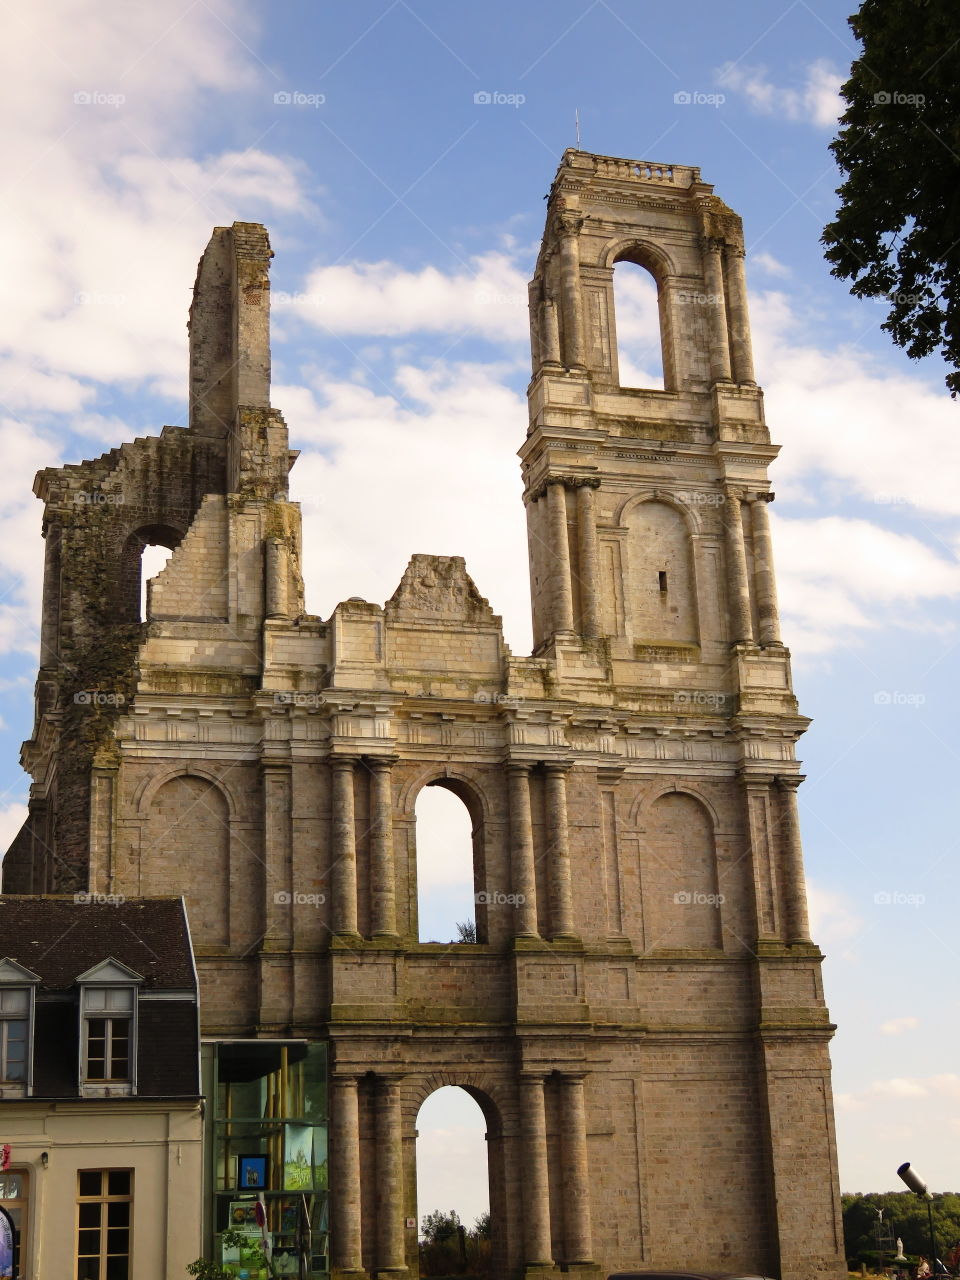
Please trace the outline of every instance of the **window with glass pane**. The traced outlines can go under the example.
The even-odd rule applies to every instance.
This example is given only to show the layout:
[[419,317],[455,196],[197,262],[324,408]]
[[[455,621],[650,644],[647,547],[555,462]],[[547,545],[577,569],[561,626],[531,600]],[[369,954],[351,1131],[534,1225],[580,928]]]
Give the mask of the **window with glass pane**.
[[12,1170],[0,1173],[0,1204],[12,1219],[14,1230],[14,1275],[21,1275],[28,1260],[26,1243],[23,1233],[27,1219],[28,1189],[28,1173]]
[[251,1198],[240,1183],[239,1158],[256,1154],[265,1156],[267,1183],[263,1193],[268,1232],[277,1258],[291,1270],[276,1274],[327,1275],[323,1257],[326,1234],[327,1190],[327,1047],[321,1043],[263,1040],[222,1043],[217,1046],[214,1087],[216,1099],[214,1161],[214,1230],[219,1236]]
[[132,1015],[134,994],[129,988],[88,988],[84,994],[86,1049],[86,1078],[91,1081],[116,1082],[127,1082],[131,1079],[130,1066]]
[[78,1174],[77,1280],[131,1280],[132,1170],[86,1170]]
[[30,991],[24,988],[0,989],[0,1082],[24,1082],[27,1077],[27,1057]]

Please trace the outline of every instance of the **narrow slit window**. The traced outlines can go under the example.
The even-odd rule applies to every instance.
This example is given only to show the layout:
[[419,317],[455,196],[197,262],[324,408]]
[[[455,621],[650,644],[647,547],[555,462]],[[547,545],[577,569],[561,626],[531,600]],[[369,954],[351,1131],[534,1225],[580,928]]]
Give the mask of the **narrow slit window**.
[[658,572],[659,590],[663,593],[667,592],[667,572],[662,570]]

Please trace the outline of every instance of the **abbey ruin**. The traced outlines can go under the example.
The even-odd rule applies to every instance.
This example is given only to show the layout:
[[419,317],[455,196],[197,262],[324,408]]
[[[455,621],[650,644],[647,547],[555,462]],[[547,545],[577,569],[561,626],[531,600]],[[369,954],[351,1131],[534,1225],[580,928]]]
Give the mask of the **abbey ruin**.
[[[530,296],[533,365],[527,438],[517,423],[528,526],[534,652],[516,657],[460,558],[416,554],[385,605],[350,598],[323,620],[304,601],[300,512],[287,487],[297,453],[270,395],[268,232],[255,223],[216,228],[200,263],[190,315],[190,424],[121,445],[96,459],[38,473],[46,562],[35,729],[22,754],[32,781],[29,819],[4,862],[4,894],[184,895],[197,967],[208,1111],[203,1199],[206,1247],[213,1250],[236,1191],[232,1152],[261,1151],[282,1168],[277,1125],[313,1125],[314,1159],[330,1131],[324,1177],[312,1184],[313,1269],[340,1277],[417,1276],[416,1112],[441,1084],[467,1089],[486,1116],[495,1274],[505,1280],[661,1266],[753,1271],[785,1280],[841,1280],[843,1259],[821,954],[809,935],[797,810],[799,714],[779,625],[769,523],[771,443],[752,363],[741,222],[695,170],[568,151],[556,173]],[[425,786],[447,787],[467,805],[473,825],[477,942],[443,945],[418,941],[415,800]],[[665,390],[620,386],[612,273],[623,260],[642,264],[658,282]],[[237,1108],[251,1080],[290,1079],[298,1061],[307,1094],[285,1091],[237,1138]],[[152,543],[174,548],[139,617],[141,550]],[[283,1184],[265,1188],[281,1237]]]

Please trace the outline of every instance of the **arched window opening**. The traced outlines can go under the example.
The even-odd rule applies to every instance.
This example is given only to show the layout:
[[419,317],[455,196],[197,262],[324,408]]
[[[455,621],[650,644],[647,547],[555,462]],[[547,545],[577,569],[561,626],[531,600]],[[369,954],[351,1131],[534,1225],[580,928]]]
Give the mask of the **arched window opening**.
[[129,623],[141,622],[147,619],[149,594],[147,583],[160,572],[173,549],[177,548],[182,536],[178,531],[168,526],[157,525],[144,527],[129,534],[121,556],[119,587],[119,605],[122,621]]
[[614,270],[614,292],[619,375],[619,384],[624,387],[664,390],[664,361],[658,286],[652,274],[644,267],[631,261],[620,260]]
[[148,616],[148,594],[150,581],[162,571],[172,553],[172,549],[160,544],[152,544],[144,547],[141,559],[141,585],[140,614],[141,620],[146,620]]
[[476,942],[485,938],[478,938],[474,865],[474,824],[464,801],[441,781],[427,786],[421,792],[416,801],[416,835],[418,902],[418,937],[421,942]]
[[478,1103],[462,1088],[445,1085],[424,1101],[417,1118],[417,1196],[421,1275],[434,1276],[464,1275],[472,1278],[491,1274],[490,1204],[486,1121]]

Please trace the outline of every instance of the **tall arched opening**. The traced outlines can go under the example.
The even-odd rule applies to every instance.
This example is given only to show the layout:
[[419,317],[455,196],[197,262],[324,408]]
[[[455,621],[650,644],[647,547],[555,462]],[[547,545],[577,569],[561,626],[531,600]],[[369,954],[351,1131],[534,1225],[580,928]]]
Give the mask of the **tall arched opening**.
[[133,532],[127,537],[121,556],[119,575],[119,596],[118,605],[122,621],[129,623],[147,620],[148,581],[160,572],[173,549],[177,547],[182,539],[182,533],[168,525],[153,525],[143,527]]
[[417,913],[419,942],[465,943],[486,941],[486,916],[482,901],[477,901],[482,882],[482,819],[476,797],[456,780],[444,777],[432,781],[423,787],[416,799]]
[[499,1257],[495,1258],[498,1207],[492,1196],[493,1182],[487,1156],[493,1157],[499,1138],[495,1110],[488,1098],[468,1088],[445,1085],[429,1095],[420,1108],[416,1124],[417,1213],[420,1271],[422,1277],[462,1275],[480,1280],[494,1280],[499,1277]]
[[658,282],[651,270],[630,255],[618,260],[613,272],[613,286],[617,343],[617,360],[620,387],[662,390],[668,386],[668,365]]

